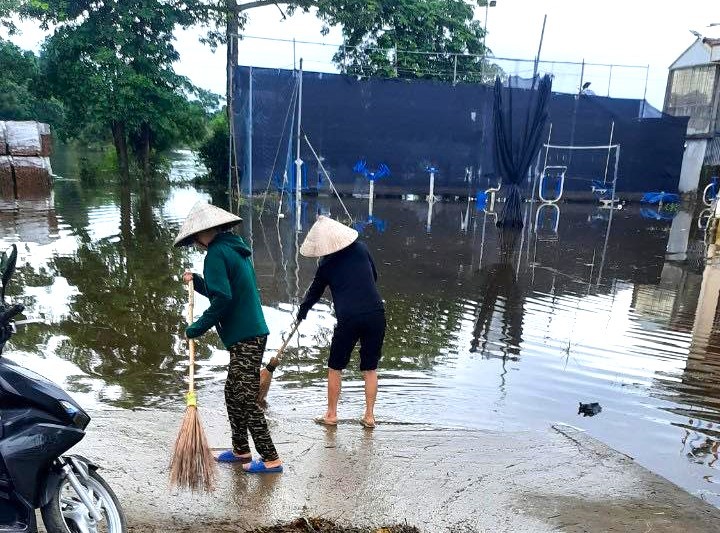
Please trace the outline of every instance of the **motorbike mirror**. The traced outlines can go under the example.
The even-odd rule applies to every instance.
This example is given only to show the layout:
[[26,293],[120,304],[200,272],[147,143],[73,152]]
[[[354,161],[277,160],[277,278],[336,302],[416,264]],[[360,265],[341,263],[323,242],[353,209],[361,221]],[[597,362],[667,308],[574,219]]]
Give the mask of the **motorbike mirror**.
[[10,280],[15,270],[17,259],[17,247],[13,244],[7,251],[3,252],[0,258],[0,269],[2,272],[2,287],[0,295],[2,303],[3,301],[4,303],[6,290]]

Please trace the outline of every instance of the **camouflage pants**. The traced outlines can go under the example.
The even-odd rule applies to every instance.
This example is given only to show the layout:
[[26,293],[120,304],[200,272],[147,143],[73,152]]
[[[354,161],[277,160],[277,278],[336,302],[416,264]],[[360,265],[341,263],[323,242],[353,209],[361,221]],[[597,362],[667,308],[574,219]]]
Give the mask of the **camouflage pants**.
[[267,338],[265,335],[242,341],[230,347],[230,360],[225,388],[225,395],[227,410],[232,432],[232,442],[234,450],[241,454],[251,453],[248,441],[248,431],[251,436],[256,449],[264,461],[272,461],[279,458],[271,438],[264,415],[257,402],[257,398],[259,390],[259,373]]

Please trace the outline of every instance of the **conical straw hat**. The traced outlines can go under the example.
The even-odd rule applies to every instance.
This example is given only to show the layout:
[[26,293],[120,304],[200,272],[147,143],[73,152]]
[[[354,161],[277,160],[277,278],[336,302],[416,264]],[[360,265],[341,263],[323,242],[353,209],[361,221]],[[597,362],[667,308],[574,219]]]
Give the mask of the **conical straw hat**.
[[241,218],[229,212],[205,202],[199,201],[193,207],[183,223],[177,236],[174,242],[174,246],[183,246],[191,244],[193,235],[205,230],[217,227],[218,228],[227,229],[241,222]]
[[357,231],[343,224],[325,216],[319,216],[317,220],[310,229],[303,243],[300,248],[300,253],[306,257],[319,257],[328,255],[339,251],[347,247],[355,241],[358,237]]

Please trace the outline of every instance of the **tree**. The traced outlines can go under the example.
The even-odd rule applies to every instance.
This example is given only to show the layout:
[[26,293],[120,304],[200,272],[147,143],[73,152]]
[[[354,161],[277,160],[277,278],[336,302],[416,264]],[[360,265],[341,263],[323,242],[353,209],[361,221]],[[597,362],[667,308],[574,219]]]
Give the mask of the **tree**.
[[215,115],[210,124],[210,134],[207,139],[203,142],[198,151],[199,157],[208,170],[210,177],[218,181],[227,177],[229,170],[229,135],[228,118],[225,109]]
[[188,97],[198,92],[188,80],[174,72],[172,65],[179,57],[173,45],[173,32],[176,26],[188,26],[196,20],[180,3],[155,0],[117,0],[104,2],[51,0],[44,2],[27,0],[18,9],[21,15],[39,20],[43,26],[57,25],[53,35],[44,43],[41,65],[42,73],[54,95],[65,103],[75,136],[84,129],[101,123],[112,136],[121,175],[126,181],[129,177],[129,152],[133,152],[145,174],[149,173],[151,155],[158,145],[169,145],[172,141],[205,134],[205,126],[199,118],[198,105],[188,102]]
[[335,55],[334,60],[342,72],[355,75],[409,78],[422,78],[449,81],[486,81],[494,78],[486,59],[487,50],[484,44],[484,29],[474,17],[473,3],[462,0],[385,0],[361,3],[353,0],[324,2],[319,13],[320,18],[331,25],[341,25],[345,42]]
[[[345,42],[333,58],[342,72],[356,75],[467,81],[491,81],[499,71],[498,66],[488,64],[484,38],[485,32],[479,22],[474,20],[474,6],[485,6],[485,0],[470,1],[466,0],[303,0],[291,1],[253,0],[241,3],[236,0],[197,0],[183,3],[194,14],[197,23],[209,26],[210,30],[204,41],[214,46],[228,44],[228,72],[237,65],[237,50],[233,43],[248,20],[248,12],[258,7],[284,5],[291,16],[297,9],[306,12],[315,9],[319,18],[329,26],[341,25]],[[232,95],[228,75],[227,97],[228,107],[232,109]]]
[[38,59],[32,52],[23,50],[8,41],[0,39],[0,71],[2,75],[0,79],[0,120],[38,120],[49,123],[56,130],[62,130],[64,122],[64,116],[61,104],[57,101],[44,95],[42,90],[43,84],[39,74]]

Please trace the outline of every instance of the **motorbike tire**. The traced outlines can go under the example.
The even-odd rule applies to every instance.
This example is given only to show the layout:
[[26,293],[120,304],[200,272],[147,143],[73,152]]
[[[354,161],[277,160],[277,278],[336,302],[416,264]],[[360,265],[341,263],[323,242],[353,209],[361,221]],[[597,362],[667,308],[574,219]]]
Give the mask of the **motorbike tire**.
[[[127,533],[127,526],[124,512],[114,492],[104,479],[95,471],[89,470],[90,482],[81,482],[103,495],[103,522],[98,526],[97,532],[110,533]],[[62,499],[63,491],[67,488],[75,494],[69,486],[69,482],[64,478],[53,491],[53,495],[49,502],[41,508],[43,522],[48,533],[76,533],[80,531],[73,521],[72,509],[67,505],[68,498]],[[87,508],[78,500],[72,499],[75,511],[87,513]],[[108,511],[114,512],[111,525]]]

